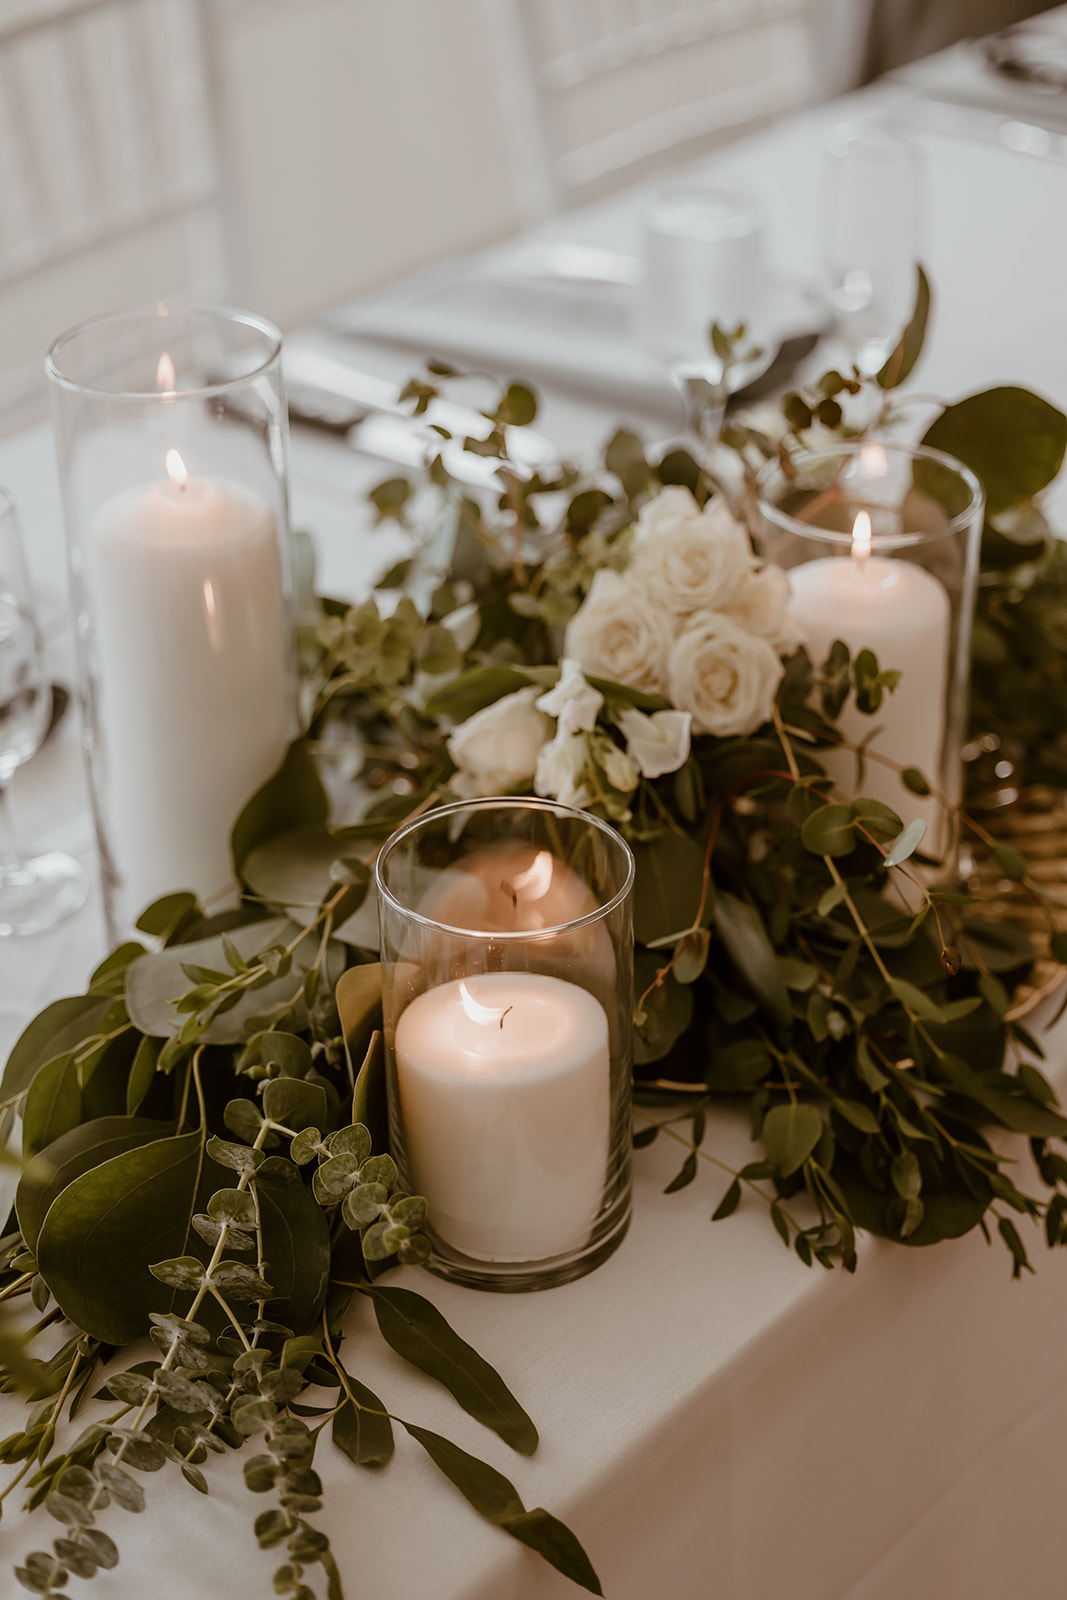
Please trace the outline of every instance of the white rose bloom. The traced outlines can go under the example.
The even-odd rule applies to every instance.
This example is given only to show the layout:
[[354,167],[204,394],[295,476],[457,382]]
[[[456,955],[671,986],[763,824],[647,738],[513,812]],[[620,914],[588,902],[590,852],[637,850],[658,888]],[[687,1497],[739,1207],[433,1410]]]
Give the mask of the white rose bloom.
[[800,641],[796,628],[789,615],[791,591],[787,573],[770,563],[759,570],[746,573],[730,602],[722,608],[723,612],[749,631],[767,639],[779,652],[794,649]]
[[671,486],[643,507],[639,516],[629,576],[658,604],[677,615],[687,615],[706,608],[721,608],[731,600],[745,575],[756,565],[744,526],[734,518],[724,498],[719,495],[701,512],[689,491]]
[[558,720],[558,732],[574,733],[580,731],[590,731],[595,727],[597,715],[603,703],[603,695],[587,683],[578,661],[565,656],[561,662],[561,676],[556,686],[536,701],[537,708]]
[[574,659],[586,673],[654,693],[664,692],[666,681],[666,664],[672,641],[672,618],[650,600],[646,592],[630,578],[605,568],[597,572],[585,601],[566,627],[563,654]]
[[448,751],[458,770],[451,780],[451,790],[464,798],[510,793],[518,786],[528,783],[535,773],[540,752],[552,732],[550,720],[535,708],[539,691],[535,685],[505,696],[473,715],[453,730],[447,742]]
[[538,757],[534,782],[535,793],[553,799],[579,810],[590,803],[592,795],[582,781],[589,762],[588,738],[584,733],[561,732],[542,747]]
[[676,708],[692,713],[694,731],[722,736],[750,734],[771,716],[776,691],[784,671],[776,650],[764,639],[746,630],[730,617],[712,613],[695,620],[674,644],[669,663],[669,695]]
[[644,777],[651,779],[678,770],[689,757],[692,714],[676,710],[655,712],[651,717],[633,707],[620,713],[618,724],[627,741],[628,753]]

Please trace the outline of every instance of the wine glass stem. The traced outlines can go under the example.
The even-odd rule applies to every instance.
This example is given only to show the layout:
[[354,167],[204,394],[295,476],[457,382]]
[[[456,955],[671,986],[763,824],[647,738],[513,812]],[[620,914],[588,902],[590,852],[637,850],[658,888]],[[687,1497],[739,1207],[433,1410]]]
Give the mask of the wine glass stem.
[[18,840],[14,822],[11,797],[11,785],[9,779],[0,779],[0,882],[6,877],[17,875],[25,869],[26,859]]

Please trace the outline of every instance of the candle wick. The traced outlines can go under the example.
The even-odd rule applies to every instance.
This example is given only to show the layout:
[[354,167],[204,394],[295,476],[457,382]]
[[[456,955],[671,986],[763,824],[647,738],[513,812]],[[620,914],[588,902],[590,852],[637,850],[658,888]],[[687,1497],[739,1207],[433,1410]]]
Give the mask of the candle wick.
[[511,898],[513,906],[513,910],[517,910],[518,900],[518,896],[516,891],[512,885],[506,880],[501,880],[500,886],[503,893]]
[[513,1009],[513,1005],[509,1005],[500,1016],[499,1023],[500,1029],[502,1032],[505,1016]]

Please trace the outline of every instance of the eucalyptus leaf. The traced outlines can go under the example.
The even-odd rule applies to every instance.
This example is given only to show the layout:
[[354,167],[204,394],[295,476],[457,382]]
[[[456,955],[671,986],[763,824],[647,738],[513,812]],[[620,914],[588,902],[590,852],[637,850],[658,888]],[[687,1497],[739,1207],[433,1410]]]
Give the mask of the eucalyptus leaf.
[[792,1102],[771,1108],[764,1119],[761,1132],[761,1139],[769,1162],[784,1178],[798,1170],[815,1149],[823,1132],[823,1121],[818,1109],[809,1104]]
[[791,1016],[788,994],[778,964],[777,957],[762,920],[754,907],[730,894],[720,892],[715,900],[714,915],[715,927],[723,944],[736,968],[749,985],[756,998],[781,1021],[788,1022]]
[[333,1441],[354,1464],[365,1466],[382,1466],[393,1456],[395,1445],[391,1421],[381,1400],[371,1391],[347,1374],[346,1389],[354,1398],[346,1398],[334,1418],[331,1433]]
[[1061,468],[1067,446],[1067,416],[1038,395],[1019,387],[1001,386],[981,392],[946,407],[925,432],[923,442],[961,460],[975,472],[985,488],[987,514],[996,515],[1032,498],[1051,483]]
[[497,1373],[449,1324],[433,1304],[410,1290],[375,1286],[369,1289],[380,1331],[388,1344],[407,1362],[443,1384],[466,1411],[521,1454],[533,1454],[539,1440],[533,1423]]
[[568,1528],[541,1508],[527,1512],[513,1485],[502,1474],[438,1434],[405,1422],[405,1430],[422,1445],[431,1459],[459,1490],[478,1513],[533,1549],[558,1570],[588,1592],[600,1596],[604,1591],[583,1548]]

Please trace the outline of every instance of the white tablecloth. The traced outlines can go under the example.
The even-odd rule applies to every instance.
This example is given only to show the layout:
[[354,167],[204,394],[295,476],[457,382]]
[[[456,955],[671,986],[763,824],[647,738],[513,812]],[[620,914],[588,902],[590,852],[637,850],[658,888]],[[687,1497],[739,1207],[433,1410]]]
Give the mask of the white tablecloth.
[[[525,1299],[477,1295],[407,1269],[392,1280],[419,1288],[506,1376],[542,1431],[536,1458],[520,1460],[381,1346],[364,1305],[353,1308],[349,1364],[400,1415],[447,1433],[513,1478],[528,1506],[543,1504],[568,1521],[585,1543],[611,1600],[901,1600],[996,1600],[1006,1594],[1049,1600],[1065,1592],[1059,1525],[1062,1429],[1067,1419],[1067,1269],[1034,1239],[1035,1276],[1012,1285],[1006,1253],[976,1237],[921,1253],[864,1240],[856,1277],[805,1269],[780,1244],[756,1201],[714,1226],[708,1219],[728,1179],[708,1164],[685,1192],[662,1195],[682,1155],[665,1136],[637,1158],[636,1222],[619,1252],[591,1278]],[[950,394],[1009,378],[1067,398],[1067,302],[1060,288],[1067,251],[1067,165],[940,134],[928,136],[932,195],[929,260],[939,298],[923,384]],[[404,1436],[396,1459],[383,1473],[358,1472],[324,1442],[316,1464],[326,1481],[328,1527],[351,1600],[551,1600],[575,1592],[527,1551],[478,1520]],[[263,1596],[278,1558],[256,1551],[250,1523],[265,1502],[246,1495],[232,1459],[211,1475],[216,1488],[208,1501],[168,1477],[148,1481],[151,1517],[107,1516],[124,1552],[121,1568],[94,1581],[98,1600]],[[383,471],[334,445],[300,435],[294,442],[294,521],[317,532],[324,587],[354,594],[395,557],[388,533],[369,534],[355,496]],[[719,157],[707,170],[765,194],[778,263],[803,274],[816,266],[817,151],[839,108],[790,123]],[[96,900],[52,936],[0,945],[0,1050],[50,997],[78,989],[103,946]],[[32,562],[44,589],[57,670],[68,670],[57,506],[49,441],[41,432],[0,446],[0,475],[20,496]],[[91,852],[74,718],[17,782],[26,839]],[[557,222],[542,235],[632,249],[635,208],[626,199]],[[608,431],[615,407],[578,402],[563,389],[548,394],[543,426],[585,449]],[[705,1149],[738,1166],[751,1152],[739,1119],[714,1117]],[[5,1514],[4,1557],[18,1559],[51,1539],[48,1518],[34,1531]],[[404,372],[409,356],[351,342],[349,353],[382,373]],[[1062,1033],[1053,1042],[1053,1073],[1062,1054]]]

